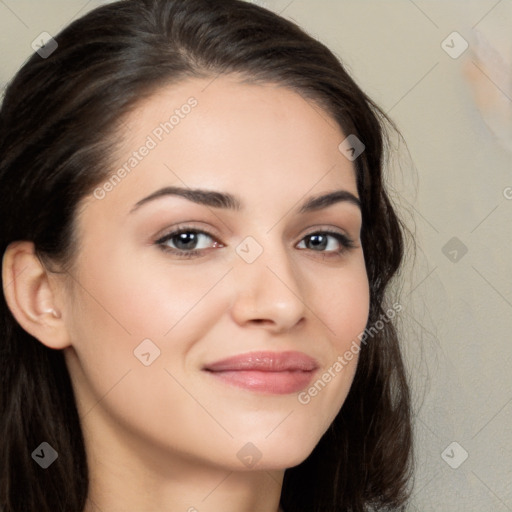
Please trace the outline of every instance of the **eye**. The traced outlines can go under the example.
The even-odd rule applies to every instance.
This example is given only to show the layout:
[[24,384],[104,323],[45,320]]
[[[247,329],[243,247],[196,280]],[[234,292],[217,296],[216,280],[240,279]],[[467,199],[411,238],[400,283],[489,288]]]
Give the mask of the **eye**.
[[189,258],[204,252],[208,245],[208,240],[214,240],[212,247],[223,247],[212,235],[205,231],[190,227],[183,227],[166,235],[155,242],[155,244],[159,245],[163,250],[184,258]]
[[354,241],[342,233],[335,231],[327,230],[323,230],[306,235],[300,243],[307,246],[306,249],[310,249],[316,252],[325,253],[326,257],[339,256],[347,251],[347,250],[355,247]]

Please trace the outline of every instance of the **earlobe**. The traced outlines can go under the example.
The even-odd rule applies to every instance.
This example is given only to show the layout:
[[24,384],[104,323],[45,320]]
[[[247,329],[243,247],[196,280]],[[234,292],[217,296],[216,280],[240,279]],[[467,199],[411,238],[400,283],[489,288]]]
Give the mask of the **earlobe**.
[[51,282],[47,271],[37,256],[33,242],[27,241],[16,241],[9,245],[4,254],[2,264],[2,279],[4,295],[8,306],[13,315],[22,328],[49,348],[56,349],[62,349],[70,345],[69,335],[62,317],[62,312],[57,303],[58,297],[55,283]]

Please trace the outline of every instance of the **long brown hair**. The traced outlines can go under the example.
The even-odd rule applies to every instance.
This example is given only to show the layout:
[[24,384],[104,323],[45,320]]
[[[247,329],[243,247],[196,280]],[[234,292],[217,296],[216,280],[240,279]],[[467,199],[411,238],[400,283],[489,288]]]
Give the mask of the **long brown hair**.
[[[356,135],[365,144],[365,151],[354,161],[363,219],[361,234],[371,295],[369,328],[385,314],[386,292],[403,259],[403,230],[384,187],[382,175],[386,128],[393,124],[351,78],[331,51],[291,22],[261,7],[237,0],[126,0],[97,8],[55,35],[59,47],[45,59],[34,53],[8,85],[0,113],[0,251],[16,240],[32,240],[41,258],[70,267],[78,247],[74,227],[77,204],[107,177],[115,134],[124,115],[158,88],[191,77],[211,77],[236,71],[250,81],[279,83],[310,99],[334,118],[344,133]],[[285,512],[320,512],[382,510],[404,510],[412,469],[412,445],[410,395],[397,335],[392,321],[386,321],[361,348],[356,374],[348,396],[337,417],[308,458],[285,473],[281,502]],[[0,477],[0,511],[5,512],[32,512],[83,511],[88,491],[88,472],[83,438],[69,375],[61,351],[48,349],[18,326],[2,295],[0,302],[1,328]],[[44,471],[31,459],[31,453],[43,440],[59,450],[58,460]]]

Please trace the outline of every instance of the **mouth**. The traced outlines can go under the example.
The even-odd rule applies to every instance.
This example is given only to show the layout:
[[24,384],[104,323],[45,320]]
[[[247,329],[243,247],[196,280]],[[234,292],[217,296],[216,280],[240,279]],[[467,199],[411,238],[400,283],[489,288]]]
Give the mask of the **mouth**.
[[309,385],[319,367],[315,359],[301,352],[291,351],[287,352],[254,352],[235,356],[206,365],[201,369],[215,378],[220,380],[226,384],[253,391],[268,394],[285,394],[296,393]]

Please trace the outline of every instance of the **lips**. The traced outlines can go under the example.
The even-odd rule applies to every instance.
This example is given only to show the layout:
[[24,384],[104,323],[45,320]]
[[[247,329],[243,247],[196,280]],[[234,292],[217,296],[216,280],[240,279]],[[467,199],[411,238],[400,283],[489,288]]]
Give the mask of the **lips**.
[[204,371],[228,384],[258,392],[272,394],[287,394],[302,390],[310,383],[319,366],[315,359],[303,353],[294,351],[286,352],[254,352],[235,356],[208,364],[203,367]]

